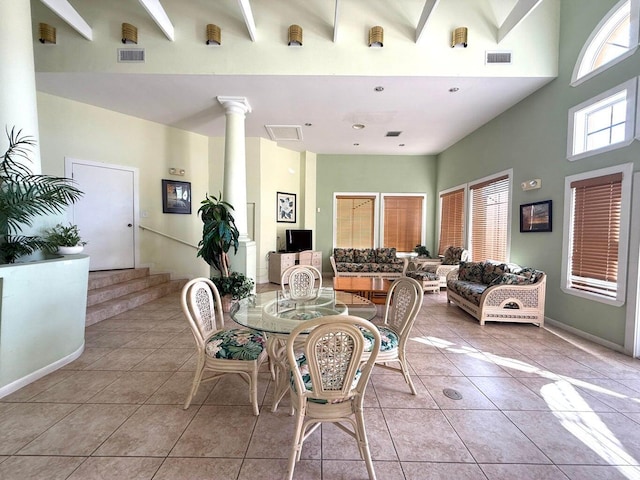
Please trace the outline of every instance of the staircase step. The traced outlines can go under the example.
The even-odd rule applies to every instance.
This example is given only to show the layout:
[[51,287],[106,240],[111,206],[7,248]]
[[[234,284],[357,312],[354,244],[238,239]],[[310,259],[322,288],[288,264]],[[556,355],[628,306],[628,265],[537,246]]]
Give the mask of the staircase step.
[[143,290],[147,288],[170,281],[170,276],[167,272],[161,274],[154,274],[128,280],[89,290],[87,300],[87,306],[91,306],[117,298],[135,292]]
[[114,316],[177,291],[180,291],[187,281],[185,278],[178,280],[171,280],[137,291],[106,301],[92,305],[87,308],[86,321],[86,326],[92,325],[103,320]]
[[134,279],[144,277],[149,275],[149,268],[136,268],[134,269],[114,270],[90,272],[89,275],[88,286],[88,290],[92,290],[101,288]]

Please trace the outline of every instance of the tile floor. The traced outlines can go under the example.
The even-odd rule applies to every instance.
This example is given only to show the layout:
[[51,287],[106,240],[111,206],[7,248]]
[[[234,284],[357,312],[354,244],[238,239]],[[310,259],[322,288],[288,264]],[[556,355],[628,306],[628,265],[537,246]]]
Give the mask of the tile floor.
[[[418,395],[413,397],[399,375],[376,369],[367,390],[366,419],[374,464],[379,480],[512,480],[593,480],[640,479],[640,361],[558,331],[528,325],[488,324],[483,327],[456,307],[447,305],[445,292],[425,295],[424,305],[412,333],[410,360]],[[180,310],[177,293],[86,328],[86,350],[77,361],[0,400],[0,479],[91,480],[95,479],[170,480],[211,478],[216,480],[283,479],[294,425],[285,400],[276,413],[270,413],[271,383],[265,368],[258,389],[262,407],[259,418],[252,415],[245,383],[233,376],[202,386],[190,409],[181,409],[192,378],[194,342]],[[352,439],[330,424],[308,438],[294,478],[311,480],[366,479],[366,470]],[[455,389],[463,398],[454,401],[443,394],[444,389]]]

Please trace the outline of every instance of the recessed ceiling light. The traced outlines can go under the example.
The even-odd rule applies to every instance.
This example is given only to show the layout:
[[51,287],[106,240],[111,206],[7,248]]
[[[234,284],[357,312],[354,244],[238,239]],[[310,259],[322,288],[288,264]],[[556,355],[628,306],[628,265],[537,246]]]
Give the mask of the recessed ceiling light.
[[448,90],[448,91],[452,93],[458,92],[459,90],[459,88],[457,87],[453,87]]
[[355,146],[359,146],[361,144],[357,143],[352,144]]
[[403,143],[399,144],[400,147],[404,147],[405,145],[406,144]]
[[373,91],[380,92],[384,91],[384,87],[382,86],[377,86],[373,89],[375,90]]
[[360,130],[365,128],[365,125],[363,124],[353,124],[352,127],[353,129]]
[[312,123],[305,123],[304,125],[308,127],[312,126]]

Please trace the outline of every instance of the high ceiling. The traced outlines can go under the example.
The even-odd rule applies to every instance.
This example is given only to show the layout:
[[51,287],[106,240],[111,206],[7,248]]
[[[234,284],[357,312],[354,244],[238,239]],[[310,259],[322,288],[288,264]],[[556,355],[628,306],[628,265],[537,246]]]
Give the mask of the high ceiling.
[[[363,25],[385,25],[385,43],[378,54],[362,44],[363,26],[355,26],[349,12],[365,0],[247,0],[161,0],[110,0],[109,8],[95,0],[32,0],[33,22],[47,21],[58,28],[58,44],[42,46],[34,42],[37,90],[208,136],[224,137],[224,111],[215,97],[233,95],[245,97],[253,110],[246,117],[246,136],[271,138],[288,149],[326,154],[437,154],[552,80],[555,76],[557,47],[553,41],[555,21],[547,22],[551,32],[540,32],[545,53],[532,52],[530,29],[539,30],[547,14],[534,18],[541,4],[555,0],[474,0],[475,15],[469,19],[469,48],[449,47],[452,20],[445,21],[463,0],[400,0],[396,2],[366,1],[381,8],[377,13],[365,9]],[[111,61],[116,48],[144,48],[148,61],[142,66],[100,63],[99,53],[107,49],[103,36],[118,30],[122,21],[137,23],[143,40],[137,45],[107,44]],[[184,26],[189,18],[201,19],[185,29],[192,36],[207,23],[224,20],[222,46],[210,47],[188,42]],[[306,41],[301,47],[287,47],[280,37],[268,39],[270,29],[281,34],[291,22],[291,3],[299,8]],[[508,51],[514,58],[510,65],[485,65],[485,56],[488,51]],[[152,61],[157,47],[171,59],[177,58],[173,49],[189,49],[189,59],[178,58],[173,64]],[[213,49],[219,60],[215,72],[201,65]],[[420,45],[446,35],[438,49]],[[291,65],[292,49],[297,51],[297,64]],[[491,28],[481,22],[493,18]],[[387,136],[388,132],[400,132],[399,136]],[[358,66],[353,54],[362,60]],[[340,55],[348,49],[350,57]]]

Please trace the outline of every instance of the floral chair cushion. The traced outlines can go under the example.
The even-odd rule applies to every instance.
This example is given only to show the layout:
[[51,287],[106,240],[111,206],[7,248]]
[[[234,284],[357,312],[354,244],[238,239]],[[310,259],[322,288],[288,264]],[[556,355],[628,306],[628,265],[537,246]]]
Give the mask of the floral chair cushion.
[[253,361],[257,359],[263,351],[266,343],[263,335],[257,332],[246,329],[230,329],[216,332],[209,340],[206,345],[205,350],[206,354],[213,358],[222,359],[245,360]]
[[444,257],[442,263],[444,265],[456,265],[463,261],[467,261],[469,256],[468,251],[462,247],[449,246],[444,253]]
[[[308,363],[305,355],[301,350],[296,353],[296,362],[300,370],[303,382],[307,391],[309,392],[313,392],[313,386],[309,372]],[[356,375],[352,383],[352,389],[356,387],[362,372],[357,369]],[[309,396],[308,400],[315,403],[324,404],[328,402],[324,399],[318,399]],[[296,391],[294,378],[293,376],[293,372],[291,372],[290,381],[291,388]],[[341,403],[350,399],[351,397],[343,398],[332,401],[332,403]]]
[[[386,327],[380,325],[379,330],[381,338],[381,343],[380,352],[389,351],[398,348],[399,338],[393,331]],[[374,337],[370,331],[362,327],[358,327],[362,331],[365,341],[365,345],[364,352],[371,352],[374,344]]]
[[354,249],[350,248],[334,248],[333,254],[335,262],[341,262],[339,263],[345,262],[350,263],[354,262]]
[[406,272],[406,276],[415,279],[419,281],[438,281],[439,279],[438,275],[430,271],[424,270],[415,270]]

